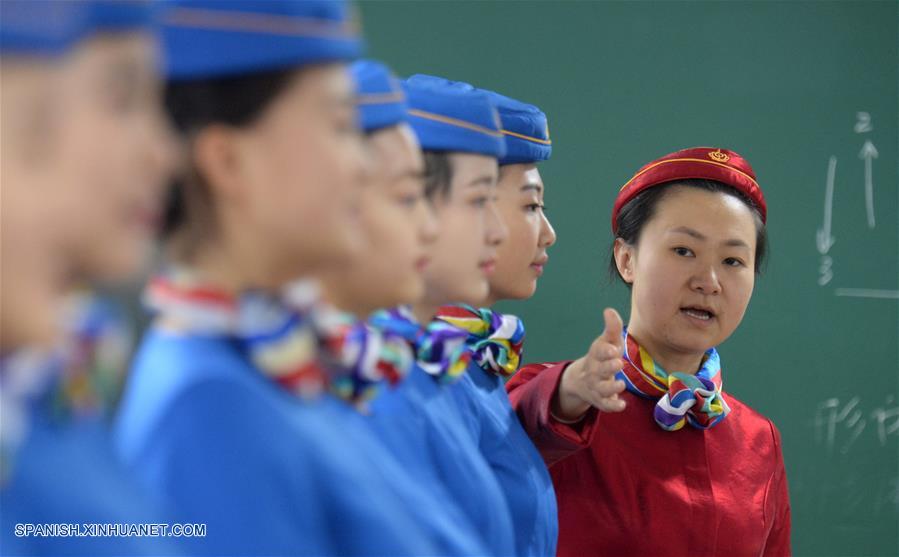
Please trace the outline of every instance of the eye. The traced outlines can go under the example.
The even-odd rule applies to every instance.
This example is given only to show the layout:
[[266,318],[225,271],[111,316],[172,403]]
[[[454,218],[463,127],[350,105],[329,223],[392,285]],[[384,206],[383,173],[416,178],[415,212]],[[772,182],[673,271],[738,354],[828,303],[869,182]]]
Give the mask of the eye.
[[531,213],[535,213],[539,211],[545,211],[545,206],[539,203],[533,203],[525,205],[525,211]]
[[728,266],[735,267],[745,267],[745,263],[741,260],[737,258],[727,258],[724,260],[724,264]]
[[141,91],[132,83],[117,83],[107,89],[107,96],[111,109],[119,113],[126,113],[134,111],[140,105],[141,99]]
[[693,251],[688,248],[684,247],[676,247],[672,250],[678,255],[684,257],[693,257],[694,255]]
[[403,207],[414,208],[417,204],[423,197],[422,195],[414,194],[409,194],[405,195],[402,195],[397,198],[397,200]]
[[337,122],[335,127],[338,134],[348,136],[360,135],[359,129],[354,121],[345,119],[341,119],[341,120]]
[[335,113],[332,122],[336,132],[341,135],[361,135],[361,132],[358,127],[356,118],[354,113],[350,111],[340,111]]
[[478,208],[484,208],[491,199],[488,195],[479,196],[474,198],[470,201],[471,205]]

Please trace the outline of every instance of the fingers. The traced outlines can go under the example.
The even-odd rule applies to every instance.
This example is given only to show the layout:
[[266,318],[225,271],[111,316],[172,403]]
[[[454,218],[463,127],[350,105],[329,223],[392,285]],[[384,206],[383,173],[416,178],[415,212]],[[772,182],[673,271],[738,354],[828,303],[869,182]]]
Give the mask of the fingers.
[[625,390],[625,385],[622,381],[614,379],[606,379],[608,380],[601,381],[596,384],[593,390],[595,394],[598,394],[600,398],[607,398],[616,396]]
[[622,339],[623,323],[621,318],[617,311],[612,308],[606,308],[603,313],[604,321],[604,330],[600,338],[606,342],[615,346],[623,346]]
[[608,375],[603,377],[598,374],[594,374],[586,379],[586,389],[583,397],[586,401],[600,410],[606,412],[618,412],[624,409],[625,403],[618,397],[625,389],[625,385],[623,381],[616,379],[614,376],[616,370],[610,371]]
[[594,404],[600,411],[608,413],[619,412],[623,411],[626,407],[626,402],[616,395],[615,396],[606,398]]
[[604,412],[621,412],[625,407],[625,401],[618,396],[625,390],[625,386],[622,381],[611,379],[599,382],[590,389],[588,401],[591,405]]
[[586,373],[597,375],[600,379],[605,379],[612,376],[623,367],[622,353],[620,349],[598,338],[591,347],[585,362]]
[[615,379],[615,374],[623,368],[624,343],[622,338],[623,324],[619,313],[611,308],[606,308],[603,313],[604,323],[604,331],[591,345],[586,355],[572,364],[563,376],[560,386],[560,400],[570,401],[574,400],[581,404],[589,404],[604,412],[619,412],[625,409],[625,402],[619,396],[625,389],[625,383]]

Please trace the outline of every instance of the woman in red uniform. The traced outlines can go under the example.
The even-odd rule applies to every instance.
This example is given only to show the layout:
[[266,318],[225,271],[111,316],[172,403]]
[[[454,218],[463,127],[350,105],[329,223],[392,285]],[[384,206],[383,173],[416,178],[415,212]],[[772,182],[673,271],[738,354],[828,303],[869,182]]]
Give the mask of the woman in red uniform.
[[[611,214],[614,239],[612,268],[631,290],[630,320],[618,336],[620,322],[613,310],[606,310],[606,330],[584,357],[574,361],[525,366],[506,386],[522,422],[539,445],[540,431],[552,419],[597,421],[589,448],[567,452],[557,446],[544,448],[558,498],[560,530],[558,556],[699,556],[790,555],[790,508],[779,433],[771,421],[722,390],[722,361],[715,347],[727,339],[743,319],[766,248],[766,203],[751,166],[738,154],[724,149],[694,148],[673,153],[645,165],[620,191]],[[621,369],[612,378],[611,368]]]

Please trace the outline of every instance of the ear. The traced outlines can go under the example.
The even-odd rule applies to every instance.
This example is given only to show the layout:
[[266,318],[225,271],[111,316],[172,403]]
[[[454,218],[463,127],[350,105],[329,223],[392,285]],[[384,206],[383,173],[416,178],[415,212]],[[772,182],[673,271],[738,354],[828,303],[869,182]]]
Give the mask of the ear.
[[193,161],[197,172],[211,192],[217,197],[232,197],[241,195],[245,170],[242,141],[238,130],[222,125],[213,125],[205,128],[194,138],[191,149]]
[[633,284],[634,280],[634,271],[636,255],[636,246],[627,243],[620,238],[616,238],[614,243],[613,250],[615,260],[618,271],[624,281],[628,284]]

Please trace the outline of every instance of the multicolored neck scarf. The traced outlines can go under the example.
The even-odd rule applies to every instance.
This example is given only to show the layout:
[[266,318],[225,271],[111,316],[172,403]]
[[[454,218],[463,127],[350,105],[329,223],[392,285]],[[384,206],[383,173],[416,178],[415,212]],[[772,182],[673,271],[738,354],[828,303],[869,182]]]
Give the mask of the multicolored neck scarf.
[[660,427],[668,431],[677,431],[687,423],[698,429],[709,429],[725,418],[731,410],[723,397],[720,360],[716,349],[712,348],[705,353],[701,369],[694,375],[683,373],[666,373],[624,328],[623,336],[625,341],[624,368],[615,375],[624,382],[628,391],[648,399],[658,399],[654,411],[654,419]]
[[[174,333],[214,337],[225,337],[235,340],[250,362],[261,372],[289,392],[303,398],[314,398],[330,385],[329,377],[319,361],[320,340],[308,314],[308,308],[288,310],[274,295],[256,291],[251,291],[236,295],[207,282],[190,269],[176,266],[153,278],[144,292],[144,304],[157,315],[157,321],[161,327]],[[294,285],[294,297],[303,300],[310,308],[318,298],[316,285],[310,283]]]
[[4,357],[0,363],[0,466],[0,483],[10,474],[15,455],[28,434],[32,419],[37,417],[48,423],[59,427],[84,421],[103,421],[111,416],[116,398],[120,390],[131,342],[124,319],[111,304],[91,292],[81,291],[68,295],[62,308],[61,338],[57,346],[44,349],[23,349]]
[[434,320],[424,327],[418,322],[408,307],[401,306],[396,308],[376,312],[369,318],[369,324],[381,331],[402,337],[413,350],[419,367],[441,383],[451,383],[457,380],[464,372],[471,358],[471,354],[466,345],[467,333],[440,320]]
[[523,323],[517,316],[504,315],[487,308],[478,309],[464,304],[442,306],[438,311],[436,319],[441,320],[467,332],[467,343],[477,364],[484,370],[502,377],[508,377],[514,374],[520,366],[525,334]]
[[190,270],[176,269],[154,279],[148,288],[146,298],[148,305],[160,312],[168,328],[197,334],[229,336],[237,341],[255,367],[282,387],[301,398],[314,398],[326,390],[363,411],[383,384],[396,383],[412,366],[412,356],[404,340],[396,335],[381,334],[347,312],[342,312],[321,301],[318,286],[314,281],[295,281],[278,293],[247,292],[237,296],[204,284]]
[[369,403],[385,385],[390,386],[395,385],[408,374],[414,362],[414,354],[403,336],[387,330],[380,330],[349,313],[320,302],[309,303],[308,296],[299,284],[294,284],[285,289],[282,299],[286,307],[305,312],[309,316],[320,341],[321,352],[320,358],[330,372],[330,389],[333,394],[355,406],[361,411],[367,411]]

